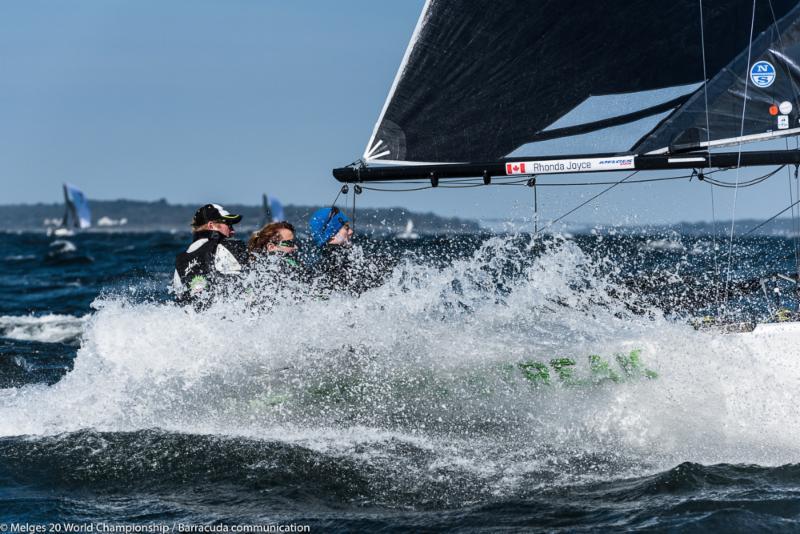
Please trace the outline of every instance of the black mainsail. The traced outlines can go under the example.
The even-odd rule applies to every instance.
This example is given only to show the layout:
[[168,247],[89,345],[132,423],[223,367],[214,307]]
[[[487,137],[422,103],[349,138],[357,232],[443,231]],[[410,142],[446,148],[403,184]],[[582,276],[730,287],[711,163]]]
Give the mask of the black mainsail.
[[[800,163],[797,151],[709,153],[710,148],[800,134],[800,4],[787,0],[631,0],[611,3],[582,0],[427,0],[372,136],[358,165],[333,170],[337,180],[351,182],[429,177],[451,177],[607,171],[633,169],[693,168]],[[524,156],[525,148],[648,120],[652,122],[640,137],[598,153],[589,148],[577,154]],[[592,99],[617,95],[627,106],[572,119],[572,114]],[[638,96],[673,88],[672,93],[656,101]]]

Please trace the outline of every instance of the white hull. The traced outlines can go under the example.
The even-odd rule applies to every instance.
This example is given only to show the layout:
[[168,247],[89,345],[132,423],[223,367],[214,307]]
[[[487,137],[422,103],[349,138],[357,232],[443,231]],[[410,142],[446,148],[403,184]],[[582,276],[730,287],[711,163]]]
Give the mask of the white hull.
[[773,353],[778,352],[791,355],[795,354],[800,356],[800,322],[794,321],[786,321],[788,322],[768,323],[758,324],[753,331],[735,334],[734,335],[738,336],[749,346],[755,350],[762,350],[767,349]]
[[48,227],[47,234],[49,236],[70,237],[75,235],[75,233],[72,229],[61,227],[53,229]]

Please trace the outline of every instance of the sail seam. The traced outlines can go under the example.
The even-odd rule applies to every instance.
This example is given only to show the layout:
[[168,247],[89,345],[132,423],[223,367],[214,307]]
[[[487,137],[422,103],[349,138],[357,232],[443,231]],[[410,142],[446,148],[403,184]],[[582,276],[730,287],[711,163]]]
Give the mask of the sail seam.
[[527,141],[526,144],[536,142],[589,133],[606,128],[625,124],[655,115],[675,108],[683,104],[691,97],[691,93],[673,99],[669,101],[634,112],[587,123],[549,130],[544,130],[536,134]]

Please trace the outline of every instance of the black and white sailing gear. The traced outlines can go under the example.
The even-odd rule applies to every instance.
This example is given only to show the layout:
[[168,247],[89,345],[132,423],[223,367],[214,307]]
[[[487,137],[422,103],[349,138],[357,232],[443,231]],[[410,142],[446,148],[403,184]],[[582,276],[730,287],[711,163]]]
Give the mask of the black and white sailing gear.
[[212,231],[201,231],[194,234],[194,240],[187,250],[176,257],[176,267],[173,277],[173,290],[179,303],[197,302],[201,300],[205,301],[213,296],[215,290],[223,280],[239,276],[247,259],[247,252],[246,245],[242,242],[234,239],[230,239],[218,232]]

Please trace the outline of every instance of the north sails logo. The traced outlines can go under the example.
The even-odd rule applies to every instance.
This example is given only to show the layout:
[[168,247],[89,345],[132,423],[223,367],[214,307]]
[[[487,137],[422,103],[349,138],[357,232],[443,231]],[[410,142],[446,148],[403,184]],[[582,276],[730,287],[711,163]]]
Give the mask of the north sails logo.
[[769,61],[757,61],[751,68],[750,73],[750,79],[757,87],[764,88],[771,86],[775,80],[776,76],[776,71],[774,66]]

